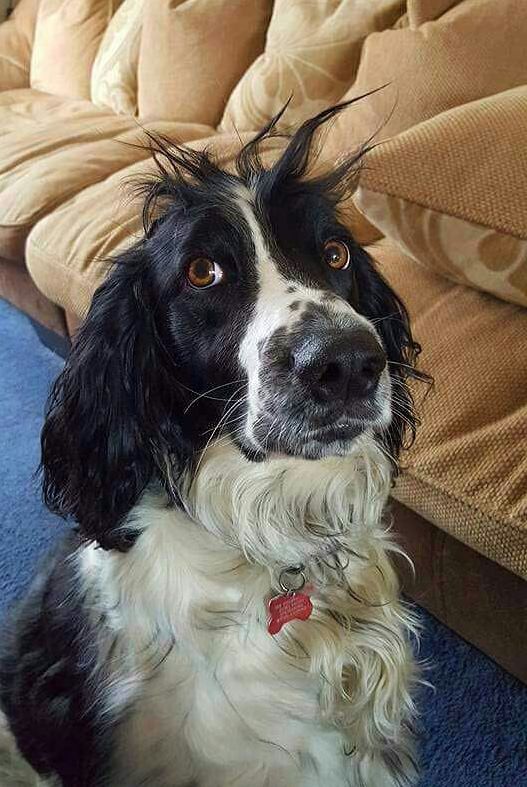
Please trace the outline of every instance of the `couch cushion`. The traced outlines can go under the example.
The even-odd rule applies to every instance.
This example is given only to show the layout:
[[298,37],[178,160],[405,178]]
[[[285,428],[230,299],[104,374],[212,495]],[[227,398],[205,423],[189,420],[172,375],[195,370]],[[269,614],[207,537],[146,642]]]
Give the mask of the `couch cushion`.
[[258,130],[278,112],[291,97],[289,109],[282,124],[297,124],[338,100],[352,83],[358,66],[362,43],[367,34],[392,24],[401,12],[401,0],[378,0],[373,3],[356,0],[333,0],[327,3],[315,3],[302,0],[275,0],[273,12],[267,35],[265,50],[251,66],[236,87],[227,104],[221,125],[221,129]]
[[423,346],[422,365],[434,377],[435,387],[422,402],[423,391],[416,390],[422,422],[414,447],[402,459],[405,468],[395,487],[395,498],[461,541],[510,570],[527,579],[527,399],[525,394],[527,375],[527,312],[523,309],[447,280],[419,267],[384,239],[370,248],[382,271],[409,307],[416,336]]
[[92,66],[104,32],[120,0],[40,0],[32,52],[30,82],[32,88],[65,97],[86,99],[90,98],[90,82]]
[[525,152],[527,125],[527,87],[524,86],[450,110],[410,129],[372,151],[363,172],[356,202],[370,220],[419,262],[459,282],[471,285],[518,304],[527,306],[527,212],[525,208],[527,189],[527,159]]
[[341,132],[341,146],[355,147],[376,134],[379,139],[388,138],[418,123],[453,107],[527,83],[527,58],[524,53],[527,36],[527,13],[520,11],[517,0],[463,0],[435,20],[427,22],[415,28],[410,27],[373,33],[365,41],[356,81],[345,98],[358,96],[383,85],[388,86],[356,105],[352,114],[337,119],[336,126]]
[[93,65],[91,80],[91,97],[94,104],[101,107],[110,109],[119,114],[135,114],[137,109],[137,73],[141,35],[144,0],[125,0],[115,14],[106,30]]
[[[73,119],[77,117],[90,117],[94,111],[93,105],[87,101],[64,100],[63,98],[28,88],[0,92],[0,138],[12,132],[24,133],[25,130],[37,132],[55,118],[62,120]],[[94,116],[108,115],[99,111]]]
[[[22,94],[21,103],[7,100],[2,104],[3,98],[12,99],[12,95],[0,94],[0,130],[4,125],[9,129],[1,136],[0,159],[0,256],[12,260],[23,261],[25,241],[30,230],[38,220],[88,186],[98,182],[131,163],[148,157],[148,151],[139,145],[143,134],[132,118],[116,115],[96,108],[89,102],[57,101],[57,98],[38,94],[34,95],[36,107],[32,106],[30,91],[13,91]],[[175,129],[185,139],[202,136],[212,131],[209,127],[189,125]],[[162,123],[160,131],[167,130]]]
[[11,17],[4,23],[0,25],[0,91],[29,86],[29,78],[31,54],[38,0],[22,0],[15,9]]
[[407,0],[407,8],[408,22],[411,27],[416,27],[429,21],[435,20],[457,3],[463,0]]
[[163,119],[204,123],[215,125],[219,122],[227,99],[234,86],[250,64],[263,49],[266,30],[271,10],[272,0],[216,0],[213,4],[208,0],[159,0],[145,4],[141,42],[138,78],[138,103],[140,116],[144,119]]

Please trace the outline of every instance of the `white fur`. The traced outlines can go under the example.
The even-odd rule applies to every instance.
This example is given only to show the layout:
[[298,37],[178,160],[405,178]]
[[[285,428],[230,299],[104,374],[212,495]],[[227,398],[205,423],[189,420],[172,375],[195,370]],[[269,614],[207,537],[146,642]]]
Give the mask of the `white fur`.
[[[282,458],[251,464],[231,445],[211,446],[203,458],[198,475],[185,484],[186,512],[169,507],[163,495],[148,493],[129,519],[141,533],[135,546],[127,554],[106,552],[89,545],[78,556],[80,574],[93,604],[93,615],[105,612],[110,620],[109,640],[119,639],[113,659],[113,683],[104,688],[110,714],[118,717],[123,709],[132,707],[120,729],[111,787],[133,787],[144,782],[154,787],[178,787],[193,779],[199,787],[317,787],[333,785],[388,787],[399,784],[383,763],[384,752],[400,750],[404,770],[411,770],[403,722],[413,712],[408,687],[412,679],[412,663],[406,637],[414,622],[398,600],[397,580],[386,554],[394,548],[380,523],[390,480],[385,458],[372,441],[364,437],[350,457],[315,461]],[[277,591],[277,575],[282,568],[297,561],[306,563],[314,611],[308,622],[289,622],[275,638],[266,630],[266,603]],[[349,561],[342,572],[317,561],[334,551]]]
[[[104,717],[120,721],[117,736],[110,787],[183,787],[191,783],[201,787],[389,787],[413,782],[412,754],[404,724],[414,713],[409,690],[413,681],[413,663],[407,639],[414,629],[413,617],[399,602],[397,581],[388,554],[395,549],[381,521],[391,478],[387,461],[370,436],[361,436],[350,456],[310,461],[297,458],[276,458],[252,464],[231,444],[215,444],[206,451],[195,478],[187,478],[181,490],[186,510],[173,509],[161,492],[147,492],[126,523],[139,531],[138,541],[128,553],[106,552],[93,545],[84,546],[77,555],[78,572],[94,620],[107,619],[100,631],[100,660],[107,666],[108,681],[100,690]],[[305,564],[314,611],[309,620],[289,622],[274,638],[266,631],[267,601],[278,592],[278,575],[283,568],[298,561]],[[0,750],[0,787],[55,787],[41,781],[19,760],[11,738]],[[388,766],[397,756],[407,780],[399,780]],[[2,765],[12,776],[2,782]],[[343,569],[332,562],[338,554]]]

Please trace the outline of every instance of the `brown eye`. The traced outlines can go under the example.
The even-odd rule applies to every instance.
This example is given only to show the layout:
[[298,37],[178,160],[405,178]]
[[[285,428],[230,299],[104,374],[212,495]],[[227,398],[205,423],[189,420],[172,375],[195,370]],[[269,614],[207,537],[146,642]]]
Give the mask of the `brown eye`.
[[207,288],[219,283],[223,277],[223,272],[219,265],[210,259],[204,257],[200,257],[191,261],[187,269],[187,279],[193,288]]
[[324,245],[323,254],[323,258],[327,265],[336,270],[342,270],[348,268],[350,261],[350,253],[346,244],[337,240],[330,240]]

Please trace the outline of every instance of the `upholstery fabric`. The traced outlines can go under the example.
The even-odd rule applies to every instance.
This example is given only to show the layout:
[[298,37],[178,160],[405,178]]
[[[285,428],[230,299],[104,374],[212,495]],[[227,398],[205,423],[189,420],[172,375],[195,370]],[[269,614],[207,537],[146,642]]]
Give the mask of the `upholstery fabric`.
[[387,236],[394,239],[416,260],[461,283],[474,286],[517,304],[527,306],[527,211],[525,205],[527,190],[527,158],[524,151],[527,134],[527,87],[524,86],[448,111],[405,132],[373,150],[363,171],[357,203],[369,219]]
[[415,444],[402,458],[404,467],[393,494],[401,502],[467,545],[522,577],[527,578],[527,403],[525,384],[527,377],[527,311],[447,280],[415,264],[385,239],[370,248],[382,271],[409,309],[416,337],[423,347],[421,366],[434,376],[434,387],[425,397],[423,386],[416,386],[415,393],[422,422]]
[[[85,186],[108,175],[124,161],[128,162],[138,155],[138,151],[117,143],[115,139],[131,128],[131,138],[137,141],[139,133],[132,120],[105,113],[88,102],[79,102],[74,113],[66,102],[58,104],[51,99],[53,111],[48,114],[46,122],[28,120],[23,129],[19,126],[1,136],[0,159],[0,244],[3,258],[23,261],[25,239],[34,223]],[[0,125],[3,116],[17,112],[18,104],[2,108],[0,99]]]
[[228,96],[249,65],[263,50],[265,34],[271,10],[271,0],[168,0],[145,4],[138,74],[138,98],[139,114],[142,119],[160,119],[202,123],[217,125],[222,115]]
[[376,88],[382,89],[355,105],[352,115],[340,117],[335,124],[342,136],[342,145],[357,146],[373,136],[378,140],[386,139],[446,110],[527,83],[527,58],[524,53],[527,36],[527,9],[515,0],[463,0],[434,21],[419,26],[387,30],[369,35],[364,44],[356,81],[345,96],[346,99],[358,96]]
[[270,120],[291,97],[290,107],[282,124],[297,124],[338,100],[352,83],[358,66],[363,39],[372,31],[381,29],[393,23],[401,13],[402,4],[400,0],[332,0],[320,3],[316,0],[275,0],[273,12],[267,35],[265,50],[245,73],[228,101],[221,125],[221,129],[257,130]]
[[426,22],[434,20],[461,0],[407,0],[407,10],[409,27],[417,27]]
[[31,62],[30,85],[35,89],[70,98],[89,99],[92,66],[104,32],[115,10],[119,4],[119,0],[40,0],[35,32]]
[[91,83],[91,99],[96,106],[110,109],[119,114],[135,114],[137,110],[137,74],[143,14],[144,0],[125,0],[112,18],[104,35],[92,68]]
[[10,19],[0,26],[0,91],[21,88],[29,86],[29,78],[31,55],[31,51],[38,0],[22,0],[15,9]]

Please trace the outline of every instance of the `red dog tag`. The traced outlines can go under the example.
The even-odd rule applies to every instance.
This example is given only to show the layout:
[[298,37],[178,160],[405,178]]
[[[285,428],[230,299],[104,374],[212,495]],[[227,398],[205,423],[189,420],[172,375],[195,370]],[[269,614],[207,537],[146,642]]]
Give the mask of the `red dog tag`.
[[294,592],[287,595],[280,595],[273,598],[269,601],[268,632],[272,635],[277,634],[285,624],[293,620],[307,620],[311,615],[313,608],[312,602],[308,595],[298,592]]

